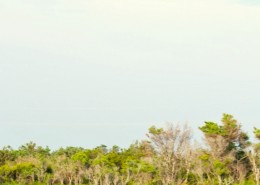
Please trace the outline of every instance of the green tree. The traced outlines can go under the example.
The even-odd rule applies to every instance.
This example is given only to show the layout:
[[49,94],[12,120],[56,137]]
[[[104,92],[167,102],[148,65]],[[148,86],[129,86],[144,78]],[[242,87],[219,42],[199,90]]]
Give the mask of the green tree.
[[251,149],[248,155],[250,160],[250,161],[252,165],[252,170],[254,178],[254,180],[256,184],[257,185],[259,185],[260,183],[260,129],[256,128],[254,128],[254,133],[255,137],[257,140],[257,142],[253,144],[252,149],[252,151]]
[[[241,130],[241,125],[234,119],[232,115],[227,114],[223,114],[222,120],[221,121],[221,125],[213,122],[205,122],[204,126],[200,127],[200,129],[204,134],[205,140],[209,147],[209,159],[211,159],[207,161],[211,164],[211,173],[217,177],[219,184],[221,184],[225,181],[235,181],[238,179],[239,182],[242,182],[244,178],[248,175],[250,171],[250,167],[248,164],[248,158],[246,154],[246,149],[249,145],[249,138],[247,134]],[[232,177],[232,180],[229,178]]]

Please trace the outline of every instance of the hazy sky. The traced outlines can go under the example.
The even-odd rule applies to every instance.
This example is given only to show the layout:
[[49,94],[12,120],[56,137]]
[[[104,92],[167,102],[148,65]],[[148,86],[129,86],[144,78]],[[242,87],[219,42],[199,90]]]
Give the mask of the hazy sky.
[[148,128],[152,125],[163,126],[165,122],[187,122],[195,129],[205,121],[209,120],[218,122],[224,112],[232,114],[242,123],[244,130],[251,131],[253,126],[260,126],[259,108],[260,104],[260,2],[247,0],[72,0],[16,0],[10,1],[0,0],[0,146],[9,144],[16,147],[31,140],[41,145],[48,145],[52,148],[70,145],[93,147],[101,144],[127,146],[135,140],[144,138]]

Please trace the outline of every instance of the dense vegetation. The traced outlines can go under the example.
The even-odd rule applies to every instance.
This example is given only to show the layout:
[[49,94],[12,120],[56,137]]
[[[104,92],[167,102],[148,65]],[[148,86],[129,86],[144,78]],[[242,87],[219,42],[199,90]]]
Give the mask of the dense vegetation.
[[230,115],[224,114],[220,124],[212,122],[207,122],[199,129],[203,132],[206,145],[202,144],[201,146],[192,140],[191,133],[191,129],[186,125],[169,125],[165,128],[161,128],[151,127],[147,136],[148,140],[138,141],[125,150],[116,146],[109,149],[103,145],[97,147],[93,149],[87,149],[79,147],[73,147],[61,148],[55,151],[51,151],[48,147],[44,148],[32,142],[26,144],[15,150],[8,146],[4,147],[0,150],[0,183],[5,184],[73,184],[77,185],[81,184],[106,185],[160,185],[195,184],[208,185],[221,184],[225,185],[230,184],[259,185],[260,175],[260,129],[254,128],[254,135],[258,140],[254,143],[249,142],[249,138],[247,134],[241,130],[241,125]]

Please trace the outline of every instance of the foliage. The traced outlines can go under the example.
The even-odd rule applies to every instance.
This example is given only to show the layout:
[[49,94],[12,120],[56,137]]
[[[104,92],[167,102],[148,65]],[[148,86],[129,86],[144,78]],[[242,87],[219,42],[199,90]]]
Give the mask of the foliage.
[[164,128],[150,127],[147,136],[149,140],[136,141],[127,148],[121,148],[115,145],[111,149],[104,145],[98,146],[92,149],[71,146],[52,151],[47,147],[38,146],[32,142],[27,143],[21,146],[17,149],[7,146],[0,149],[0,184],[7,185],[26,185],[30,184],[41,185],[45,184],[50,185],[72,184],[77,185],[141,185],[191,185],[195,184],[206,185],[234,184],[241,185],[259,185],[260,175],[260,129],[254,128],[256,143],[250,143],[248,135],[242,131],[241,126],[233,116],[228,114],[223,114],[220,124],[214,122],[206,121],[199,129],[203,132],[206,145],[199,146],[195,146],[192,138],[191,129],[186,125],[176,125],[170,124]]

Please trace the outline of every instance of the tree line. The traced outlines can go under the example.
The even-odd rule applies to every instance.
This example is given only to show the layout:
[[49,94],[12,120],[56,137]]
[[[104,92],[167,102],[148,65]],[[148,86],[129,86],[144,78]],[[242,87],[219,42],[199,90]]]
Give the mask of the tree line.
[[201,144],[195,141],[192,137],[192,129],[187,125],[179,125],[169,124],[164,128],[150,127],[147,136],[147,140],[137,141],[126,148],[121,148],[116,145],[110,148],[103,145],[90,149],[79,147],[67,147],[52,151],[47,147],[38,146],[34,143],[30,142],[15,149],[9,146],[3,147],[0,151],[0,184],[11,184],[66,185],[81,185],[85,184],[92,185],[192,185],[196,184],[201,185],[259,185],[260,177],[260,129],[254,127],[254,135],[257,142],[250,142],[248,134],[241,129],[241,126],[233,116],[228,114],[223,114],[220,124],[213,122],[206,122],[198,129],[203,132],[205,144]]

